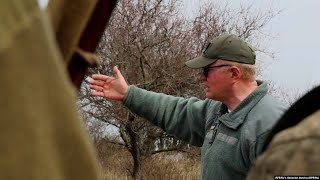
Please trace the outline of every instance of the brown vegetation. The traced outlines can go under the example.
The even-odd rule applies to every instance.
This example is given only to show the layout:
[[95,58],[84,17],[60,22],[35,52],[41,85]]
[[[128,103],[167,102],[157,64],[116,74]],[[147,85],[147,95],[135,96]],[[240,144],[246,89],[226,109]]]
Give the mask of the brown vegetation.
[[[141,170],[141,179],[148,179],[167,180],[171,179],[188,180],[194,180],[199,179],[200,165],[200,155],[192,155],[183,153],[171,152],[169,153],[163,153],[151,156],[143,159]],[[133,165],[132,162],[132,157],[128,151],[120,146],[113,144],[108,143],[108,141],[99,140],[95,144],[97,149],[101,167],[102,169],[103,175],[102,175],[105,180],[113,179],[122,180],[131,180],[132,178],[130,171]]]

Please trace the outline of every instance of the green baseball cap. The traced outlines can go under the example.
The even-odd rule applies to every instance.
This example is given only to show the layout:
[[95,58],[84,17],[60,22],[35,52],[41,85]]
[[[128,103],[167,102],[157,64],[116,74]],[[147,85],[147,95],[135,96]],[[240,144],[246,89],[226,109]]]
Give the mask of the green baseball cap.
[[250,46],[250,45],[243,40],[237,36],[232,34],[224,34],[214,38],[212,42],[208,44],[208,45],[202,54],[202,55],[186,62],[185,63],[188,67],[193,68],[201,68],[207,66],[220,59],[228,61],[232,61],[247,64],[255,64],[255,60],[256,56],[254,50]]

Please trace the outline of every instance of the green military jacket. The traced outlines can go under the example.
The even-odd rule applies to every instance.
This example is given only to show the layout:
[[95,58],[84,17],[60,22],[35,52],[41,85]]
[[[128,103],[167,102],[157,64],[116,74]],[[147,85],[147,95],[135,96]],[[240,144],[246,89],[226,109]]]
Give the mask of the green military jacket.
[[202,100],[195,98],[186,99],[147,91],[133,86],[129,86],[128,94],[122,103],[135,113],[149,120],[169,133],[174,135],[178,138],[196,146],[202,146],[201,155],[202,162],[201,173],[201,179],[233,179],[245,179],[250,164],[259,154],[265,138],[271,128],[275,123],[285,109],[283,105],[267,94],[267,84],[259,81],[259,87],[253,92],[230,113],[223,114],[226,110],[226,106],[220,102],[208,99]]

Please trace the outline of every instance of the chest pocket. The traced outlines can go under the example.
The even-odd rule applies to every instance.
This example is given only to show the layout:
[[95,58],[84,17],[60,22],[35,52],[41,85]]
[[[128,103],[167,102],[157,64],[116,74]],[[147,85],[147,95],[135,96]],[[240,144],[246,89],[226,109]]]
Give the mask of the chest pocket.
[[221,123],[221,122],[219,119],[227,113],[227,109],[226,106],[221,106],[218,112],[214,114],[214,118],[206,125],[206,134],[204,143],[207,144],[212,145],[215,140],[219,140],[230,145],[235,145],[238,141],[239,140],[235,137],[228,135],[229,129],[226,127],[220,127]]
[[230,145],[235,145],[238,141],[239,140],[235,137],[231,136],[229,136],[220,132],[218,134],[217,132],[216,139],[224,142]]
[[237,144],[238,140],[236,137],[225,134],[222,127],[220,128],[219,129],[220,124],[219,120],[218,122],[214,122],[210,123],[212,124],[208,131],[207,132],[205,138],[205,142],[206,142],[211,145],[214,141],[218,140],[228,144],[230,145],[234,145]]

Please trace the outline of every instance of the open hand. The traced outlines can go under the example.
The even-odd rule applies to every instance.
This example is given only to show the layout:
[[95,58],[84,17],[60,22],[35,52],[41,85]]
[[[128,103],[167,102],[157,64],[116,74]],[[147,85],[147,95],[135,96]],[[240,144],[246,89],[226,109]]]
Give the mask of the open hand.
[[115,100],[122,101],[126,95],[128,90],[128,86],[126,82],[119,69],[115,66],[114,68],[113,66],[113,71],[114,77],[104,75],[100,74],[94,74],[92,75],[92,79],[90,81],[90,87],[93,91],[94,90],[92,94],[96,96],[104,97],[111,100]]

